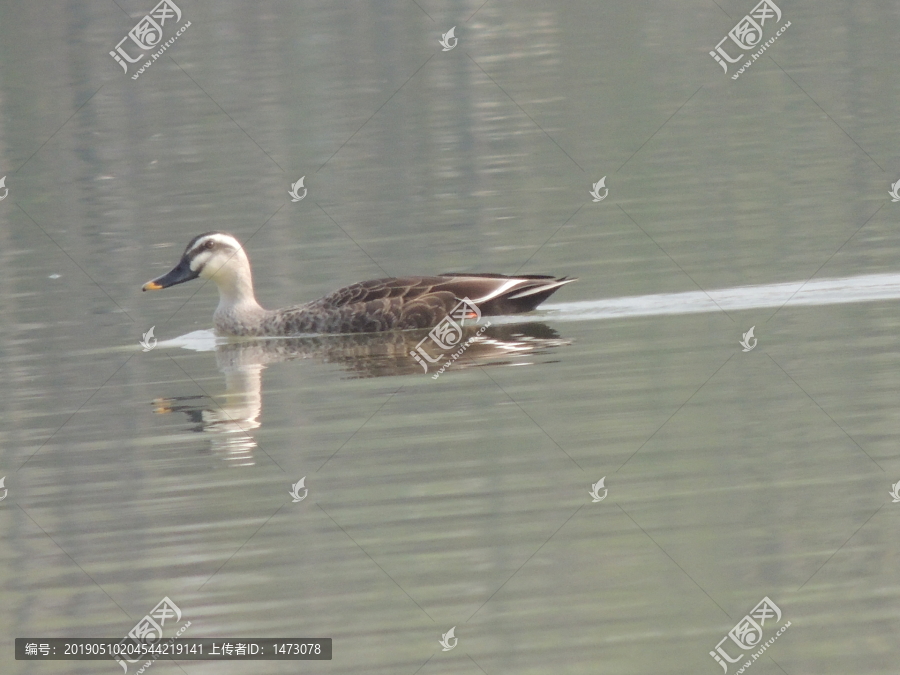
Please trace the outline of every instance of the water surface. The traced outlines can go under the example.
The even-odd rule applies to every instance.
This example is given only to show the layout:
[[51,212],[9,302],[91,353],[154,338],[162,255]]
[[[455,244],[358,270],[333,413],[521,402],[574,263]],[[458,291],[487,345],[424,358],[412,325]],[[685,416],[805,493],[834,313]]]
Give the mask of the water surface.
[[[9,495],[0,503],[2,673],[117,673],[115,663],[13,661],[14,636],[122,637],[165,596],[181,607],[188,637],[333,637],[332,662],[157,662],[159,673],[719,673],[709,651],[764,597],[772,598],[792,625],[753,666],[753,673],[895,673],[898,653],[898,507],[888,493],[899,478],[897,392],[900,377],[897,207],[888,194],[899,159],[895,10],[878,3],[781,3],[791,28],[735,82],[707,54],[754,3],[468,2],[296,3],[178,2],[191,28],[136,81],[107,54],[153,4],[131,0],[0,7],[0,155],[9,195],[0,204],[1,371],[11,393],[2,398],[0,468]],[[142,295],[141,284],[172,267],[191,236],[216,228],[245,241],[261,302],[270,308],[305,301],[357,280],[402,274],[480,271],[578,276],[514,333],[497,333],[435,381],[407,356],[407,337],[185,348],[168,341],[211,328],[216,289],[197,282]],[[610,195],[596,204],[588,191],[604,175]],[[160,344],[147,353],[137,343],[152,325]],[[454,25],[459,44],[445,53],[437,41]],[[303,175],[308,195],[292,203],[287,190]],[[459,645],[444,653],[438,640],[454,625]],[[752,325],[759,343],[746,353],[738,343]],[[590,487],[604,477],[608,495],[594,503]],[[290,491],[305,476],[306,499],[294,503]]]

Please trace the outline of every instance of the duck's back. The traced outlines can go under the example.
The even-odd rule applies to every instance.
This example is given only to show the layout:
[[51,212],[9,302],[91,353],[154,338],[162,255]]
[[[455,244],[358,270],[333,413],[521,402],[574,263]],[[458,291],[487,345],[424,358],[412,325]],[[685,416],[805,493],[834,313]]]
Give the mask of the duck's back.
[[378,279],[358,283],[342,288],[320,299],[304,305],[274,311],[264,320],[263,333],[271,335],[291,335],[307,333],[342,333],[373,332],[434,327],[462,300],[467,297],[485,315],[510,314],[530,311],[552,294],[558,287],[573,280],[534,275],[513,277],[495,274],[451,274]]

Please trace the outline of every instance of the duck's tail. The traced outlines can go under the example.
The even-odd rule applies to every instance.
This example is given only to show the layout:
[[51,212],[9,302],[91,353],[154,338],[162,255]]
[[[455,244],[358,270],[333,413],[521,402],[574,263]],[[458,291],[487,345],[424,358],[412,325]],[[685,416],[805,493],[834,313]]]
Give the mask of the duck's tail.
[[576,281],[577,278],[558,278],[546,275],[532,275],[510,276],[495,274],[468,274],[451,273],[440,275],[446,277],[455,277],[460,281],[459,286],[466,288],[468,297],[481,311],[482,315],[503,315],[525,313],[533,310],[553,294],[561,286]]

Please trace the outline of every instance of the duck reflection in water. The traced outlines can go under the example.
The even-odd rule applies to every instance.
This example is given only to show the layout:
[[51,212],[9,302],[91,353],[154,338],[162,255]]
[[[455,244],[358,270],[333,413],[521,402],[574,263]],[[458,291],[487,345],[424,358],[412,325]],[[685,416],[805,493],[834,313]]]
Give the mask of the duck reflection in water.
[[[213,453],[231,466],[252,466],[257,445],[250,432],[260,427],[262,403],[262,371],[270,364],[298,359],[310,359],[339,366],[350,379],[392,376],[423,376],[423,366],[411,354],[428,334],[425,330],[379,333],[257,339],[223,342],[208,331],[201,331],[166,342],[160,342],[157,348],[183,347],[199,351],[215,350],[217,367],[225,376],[225,392],[219,395],[160,398],[153,402],[157,413],[182,412],[194,423],[193,430],[207,436]],[[442,377],[474,367],[535,364],[534,358],[548,355],[556,348],[570,344],[545,324],[538,322],[486,326],[466,325],[458,345],[467,344],[467,348]],[[432,377],[442,363],[436,363],[427,373]]]

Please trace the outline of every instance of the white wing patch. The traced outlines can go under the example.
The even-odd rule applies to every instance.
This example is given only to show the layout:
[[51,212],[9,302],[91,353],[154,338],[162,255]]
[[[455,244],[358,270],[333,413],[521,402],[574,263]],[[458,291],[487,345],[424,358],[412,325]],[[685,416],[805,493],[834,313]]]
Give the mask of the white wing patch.
[[475,304],[481,304],[501,295],[510,289],[521,284],[526,280],[520,279],[511,279],[484,297],[471,300]]

